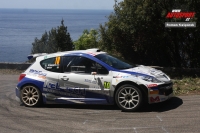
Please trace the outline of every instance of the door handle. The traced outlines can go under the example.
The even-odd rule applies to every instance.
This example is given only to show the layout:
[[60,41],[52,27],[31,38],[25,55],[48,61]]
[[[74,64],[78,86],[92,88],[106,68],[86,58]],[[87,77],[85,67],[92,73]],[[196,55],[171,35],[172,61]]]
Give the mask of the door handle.
[[66,77],[68,76],[63,76],[63,78],[60,78],[64,81],[68,81],[70,79]]

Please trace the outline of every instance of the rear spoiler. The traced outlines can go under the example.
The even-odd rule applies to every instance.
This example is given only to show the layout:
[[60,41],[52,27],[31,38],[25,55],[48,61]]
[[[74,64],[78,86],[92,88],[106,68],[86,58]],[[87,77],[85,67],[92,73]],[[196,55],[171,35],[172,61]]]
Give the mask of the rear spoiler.
[[47,53],[39,53],[35,54],[32,54],[27,56],[27,57],[29,60],[33,58],[39,57],[40,56],[47,55]]

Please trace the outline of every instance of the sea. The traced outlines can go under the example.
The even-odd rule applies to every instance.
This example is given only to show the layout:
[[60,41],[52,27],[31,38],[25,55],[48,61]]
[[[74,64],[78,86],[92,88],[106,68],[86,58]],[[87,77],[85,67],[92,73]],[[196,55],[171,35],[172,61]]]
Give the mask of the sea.
[[61,20],[64,19],[64,25],[67,26],[67,29],[73,41],[77,40],[82,34],[85,29],[89,30],[94,29],[98,29],[100,25],[108,21],[108,17],[114,10],[87,10],[65,9],[0,9],[0,62],[8,62],[12,63],[16,62],[21,63],[28,61],[27,56],[31,53],[32,45],[36,37],[40,39],[44,33],[49,31],[53,28],[56,28],[61,25]]

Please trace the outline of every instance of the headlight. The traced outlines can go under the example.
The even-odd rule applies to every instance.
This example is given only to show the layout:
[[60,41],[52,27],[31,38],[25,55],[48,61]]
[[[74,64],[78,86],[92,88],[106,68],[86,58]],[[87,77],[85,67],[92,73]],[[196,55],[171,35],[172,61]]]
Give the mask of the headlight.
[[140,79],[141,77],[141,79],[146,81],[149,82],[157,83],[161,83],[163,82],[154,77],[150,76],[139,76]]

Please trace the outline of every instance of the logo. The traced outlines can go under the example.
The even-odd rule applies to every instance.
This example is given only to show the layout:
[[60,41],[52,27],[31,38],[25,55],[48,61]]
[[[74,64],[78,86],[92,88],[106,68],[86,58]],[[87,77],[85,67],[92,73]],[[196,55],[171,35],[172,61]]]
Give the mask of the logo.
[[[44,84],[43,85],[43,91],[49,92],[55,94],[65,95],[69,96],[73,96],[77,97],[75,96],[80,95],[85,96],[86,94],[86,90],[85,88],[75,87],[70,87],[66,84],[61,88],[58,82],[45,80]],[[74,95],[69,95],[69,94],[73,94]]]
[[146,86],[149,88],[157,87],[159,85],[155,84],[150,84]]
[[110,82],[108,82],[104,81],[104,88],[109,89],[110,89]]
[[181,9],[173,9],[172,12],[168,12],[166,16],[166,18],[172,19],[173,18],[177,18],[177,19],[181,18],[185,18],[185,21],[189,21],[192,17],[193,19],[195,15],[195,12],[181,12]]
[[165,27],[172,28],[177,28],[188,27],[192,28],[196,27],[196,22],[189,22],[191,19],[195,17],[195,12],[190,12],[192,11],[188,12],[182,12],[181,9],[172,9],[172,11],[167,13],[166,18],[169,19],[175,19],[173,18],[178,19],[185,19],[185,22],[165,22]]
[[157,97],[153,98],[155,97],[150,97],[150,102],[152,103],[156,102],[160,102],[160,99],[158,95]]
[[46,75],[48,74],[41,72],[43,71],[33,70],[35,69],[30,69],[28,74],[32,76],[37,77],[41,79],[46,79]]

